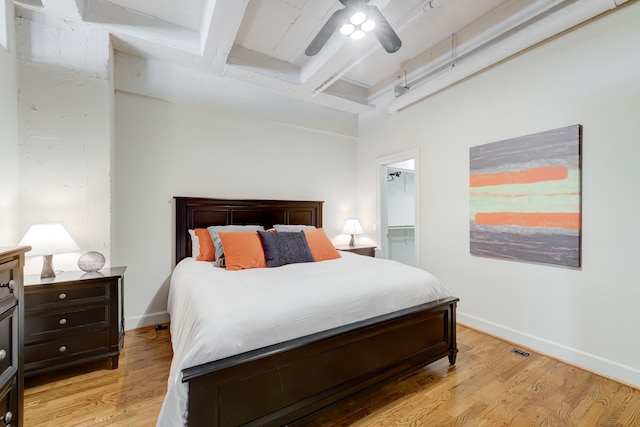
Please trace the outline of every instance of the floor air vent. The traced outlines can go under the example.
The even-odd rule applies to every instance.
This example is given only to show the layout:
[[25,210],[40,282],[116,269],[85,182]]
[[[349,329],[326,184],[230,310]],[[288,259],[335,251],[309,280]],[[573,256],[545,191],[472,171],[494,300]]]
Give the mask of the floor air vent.
[[513,347],[512,352],[522,356],[524,357],[528,357],[530,355],[529,353],[519,349]]

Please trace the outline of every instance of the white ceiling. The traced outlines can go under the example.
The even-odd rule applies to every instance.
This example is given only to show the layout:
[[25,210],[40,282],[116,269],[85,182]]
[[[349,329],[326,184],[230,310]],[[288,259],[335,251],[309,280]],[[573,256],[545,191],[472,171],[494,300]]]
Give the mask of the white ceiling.
[[533,16],[540,15],[556,4],[576,2],[572,0],[372,0],[368,4],[377,6],[402,40],[402,47],[396,53],[388,54],[372,35],[355,42],[337,32],[316,56],[306,57],[304,50],[333,12],[344,6],[337,0],[29,0],[13,0],[17,6],[68,19],[101,24],[111,32],[116,50],[140,56],[157,59],[226,78],[243,81],[285,95],[357,114],[388,103],[428,72],[447,64],[454,64],[457,57],[489,40],[487,34],[498,37]]

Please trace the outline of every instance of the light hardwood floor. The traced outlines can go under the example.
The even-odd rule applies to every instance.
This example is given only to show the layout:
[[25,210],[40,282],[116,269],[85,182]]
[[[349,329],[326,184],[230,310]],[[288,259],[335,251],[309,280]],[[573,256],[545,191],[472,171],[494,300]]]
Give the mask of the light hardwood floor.
[[124,347],[121,353],[118,370],[110,370],[110,360],[81,365],[65,372],[47,374],[25,379],[24,422],[27,427],[61,426],[68,427],[106,426],[110,425],[138,427],[154,426],[166,391],[166,385],[172,353],[168,329],[155,332],[154,326],[126,332]]
[[[528,358],[512,353],[513,345],[464,327],[458,327],[459,354],[455,367],[451,367],[446,359],[437,362],[408,377],[388,383],[337,406],[313,422],[313,426],[587,426],[640,426],[640,391],[532,352]],[[107,364],[86,366],[65,374],[54,374],[27,379],[25,397],[25,426],[154,426],[166,388],[166,383],[171,356],[168,330],[159,331],[157,337],[152,327],[128,332],[118,370],[109,370]]]

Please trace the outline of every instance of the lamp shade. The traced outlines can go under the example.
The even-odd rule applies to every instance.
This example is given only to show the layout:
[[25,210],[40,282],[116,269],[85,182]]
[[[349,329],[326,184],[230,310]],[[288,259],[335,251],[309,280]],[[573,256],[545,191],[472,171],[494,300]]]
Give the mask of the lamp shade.
[[18,245],[29,245],[33,249],[27,254],[30,256],[44,255],[42,256],[71,252],[79,249],[79,247],[63,226],[58,223],[53,223],[49,224],[33,224]]
[[345,234],[355,235],[364,233],[362,227],[357,218],[351,218],[346,220],[346,222],[343,228],[342,233]]

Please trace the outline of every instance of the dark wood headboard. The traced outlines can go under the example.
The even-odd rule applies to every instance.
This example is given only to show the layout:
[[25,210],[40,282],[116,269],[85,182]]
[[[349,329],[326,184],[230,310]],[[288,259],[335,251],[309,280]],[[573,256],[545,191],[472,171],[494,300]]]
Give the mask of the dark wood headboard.
[[302,224],[322,227],[322,201],[254,200],[217,199],[184,197],[174,197],[175,203],[175,260],[176,264],[185,257],[191,256],[191,243],[188,229],[205,228],[212,225],[261,225],[268,229],[275,224]]

